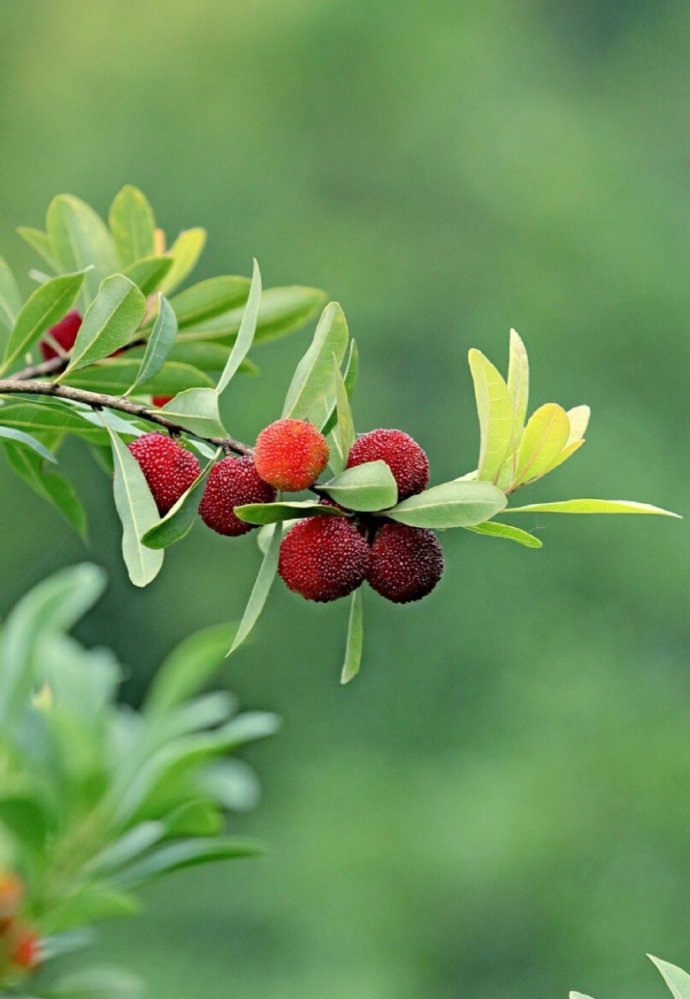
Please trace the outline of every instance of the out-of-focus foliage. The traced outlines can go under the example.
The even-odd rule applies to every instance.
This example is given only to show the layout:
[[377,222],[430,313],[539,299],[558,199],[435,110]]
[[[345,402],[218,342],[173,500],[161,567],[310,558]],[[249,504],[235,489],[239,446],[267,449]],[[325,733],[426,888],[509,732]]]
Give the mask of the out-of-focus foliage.
[[[325,0],[120,4],[46,4],[1,0],[0,125],[3,146],[0,251],[26,270],[35,259],[11,234],[58,190],[76,190],[105,213],[113,191],[130,180],[149,193],[168,232],[201,223],[212,233],[198,277],[246,272],[248,253],[260,259],[266,284],[288,285],[306,278],[346,305],[351,330],[365,358],[357,394],[358,427],[403,426],[435,456],[434,481],[475,465],[479,445],[465,351],[472,344],[499,361],[511,325],[530,343],[534,398],[590,404],[597,431],[587,442],[588,479],[606,496],[633,495],[687,514],[690,472],[686,456],[688,339],[687,58],[690,10],[670,2],[420,4]],[[313,609],[281,593],[232,667],[232,682],[246,703],[272,706],[290,721],[280,741],[251,751],[267,782],[265,806],[249,825],[272,845],[261,862],[183,875],[150,891],[150,928],[114,926],[104,951],[139,967],[155,996],[360,999],[498,999],[564,995],[576,982],[601,999],[654,999],[664,992],[644,967],[648,951],[690,968],[687,915],[690,770],[687,591],[690,550],[687,527],[648,520],[636,524],[584,519],[577,532],[558,518],[524,513],[519,524],[549,544],[543,553],[490,544],[463,531],[449,540],[449,572],[433,599],[405,614],[380,603],[369,619],[365,655],[372,665],[345,696],[335,681],[340,656],[331,639],[347,608]],[[174,638],[233,614],[250,588],[256,561],[251,538],[231,574],[215,538],[199,535],[170,554],[171,571],[133,601],[113,543],[118,528],[98,474],[82,466],[76,447],[71,461],[94,518],[92,556],[112,567],[114,585],[84,631],[117,648],[134,669],[128,694],[141,697],[147,671]],[[84,552],[40,502],[2,474],[2,506],[13,514],[3,545],[4,613],[32,581]],[[245,378],[224,405],[227,428],[251,437],[266,421],[263,399],[281,397],[297,340],[261,354],[262,391]],[[540,500],[577,494],[582,458],[577,456],[538,485]]]

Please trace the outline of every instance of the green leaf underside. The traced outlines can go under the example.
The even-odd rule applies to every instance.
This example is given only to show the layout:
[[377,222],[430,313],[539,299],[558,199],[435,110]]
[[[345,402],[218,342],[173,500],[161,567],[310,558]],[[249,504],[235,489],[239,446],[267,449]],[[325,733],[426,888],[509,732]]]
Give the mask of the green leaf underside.
[[309,420],[315,411],[319,411],[323,399],[329,400],[329,410],[334,392],[333,356],[341,365],[346,351],[349,334],[346,320],[340,304],[331,302],[324,310],[320,318],[311,344],[297,366],[287,393],[282,414],[283,418]]
[[250,284],[249,279],[238,276],[217,276],[191,286],[178,294],[170,302],[176,314],[179,328],[183,329],[219,315],[239,305],[244,305],[248,296]]
[[167,514],[144,534],[141,539],[143,544],[148,548],[158,550],[166,548],[180,540],[188,534],[195,522],[200,501],[202,497],[202,487],[220,452],[218,452],[207,464],[189,488],[178,500]]
[[159,521],[158,511],[140,467],[126,446],[111,429],[107,427],[113,449],[114,471],[114,495],[116,507],[123,529],[122,550],[131,583],[142,588],[154,579],[162,567],[164,555],[163,551],[154,551],[141,545],[140,538]]
[[378,512],[394,506],[397,500],[397,484],[389,466],[384,462],[380,460],[361,464],[347,469],[319,488],[334,500],[348,509],[360,512]]
[[336,422],[333,432],[333,438],[336,444],[340,465],[339,471],[341,472],[345,469],[350,452],[356,438],[354,422],[347,387],[335,355],[333,359],[336,401]]
[[484,523],[506,507],[506,497],[499,489],[489,482],[481,481],[460,481],[456,480],[432,487],[424,492],[404,500],[391,510],[385,512],[386,517],[411,526],[440,529],[459,527],[472,527]]
[[362,591],[359,587],[352,595],[351,600],[344,662],[341,674],[341,683],[345,684],[351,681],[360,671],[363,645],[363,606]]
[[96,442],[103,439],[104,433],[100,426],[87,425],[71,407],[53,400],[43,403],[24,402],[8,403],[0,407],[0,419],[3,425],[37,433],[44,432],[65,432],[72,433]]
[[257,525],[263,525],[272,524],[288,520],[317,516],[348,516],[336,508],[318,502],[314,500],[306,500],[304,501],[280,502],[261,504],[246,504],[235,507],[234,511],[237,517],[245,522]]
[[117,396],[134,393],[138,395],[161,395],[174,396],[183,391],[193,388],[205,388],[214,389],[214,382],[211,376],[191,365],[166,360],[163,368],[151,378],[138,384],[137,380],[141,366],[141,360],[136,360],[128,354],[113,358],[109,358],[69,374],[65,379],[65,383],[73,387]]
[[570,423],[566,411],[558,404],[550,403],[542,406],[531,416],[524,431],[518,454],[517,469],[514,480],[516,485],[538,478],[545,474],[558,462],[559,457],[566,446],[570,432]]
[[635,501],[596,499],[583,498],[552,502],[531,504],[519,507],[510,507],[505,510],[505,514],[532,512],[537,513],[572,514],[634,514],[667,516],[682,519],[679,514],[648,504]]
[[30,448],[42,458],[52,463],[58,462],[55,455],[42,443],[30,435],[22,431],[12,428],[0,425],[0,438],[5,439]]
[[120,263],[124,268],[142,258],[155,254],[155,222],[151,206],[142,192],[132,185],[126,185],[116,196],[109,211],[109,222]]
[[479,350],[471,349],[468,356],[470,368],[474,384],[476,403],[480,427],[480,453],[478,465],[478,479],[493,482],[497,481],[509,451],[514,442],[515,415],[512,401],[504,380],[493,364]]
[[177,321],[174,311],[166,298],[160,294],[158,313],[153,329],[148,340],[139,371],[131,389],[133,392],[139,384],[151,378],[161,370],[171,349],[174,344],[177,332]]
[[202,437],[225,437],[227,434],[220,419],[218,404],[218,396],[215,389],[201,388],[193,388],[180,393],[160,411],[183,429]]
[[529,533],[521,529],[494,521],[465,528],[468,530],[481,535],[495,537],[513,541],[526,547],[533,549],[539,549],[543,547],[543,543],[540,539]]
[[238,335],[225,365],[217,386],[217,393],[222,393],[235,375],[251,348],[256,330],[261,299],[262,289],[261,275],[257,261],[254,259],[252,280]]
[[85,511],[70,481],[60,474],[45,469],[42,460],[36,453],[25,448],[6,444],[5,450],[9,464],[13,470],[34,492],[53,506],[82,539],[87,539],[87,520]]
[[678,967],[655,957],[651,955],[647,955],[660,972],[674,999],[690,999],[690,975]]
[[[264,342],[284,336],[301,327],[315,316],[325,300],[325,295],[321,290],[296,286],[288,286],[264,290],[260,307],[255,342]],[[224,342],[230,341],[238,334],[244,310],[238,307],[209,320],[196,323],[182,331],[180,338],[183,341],[208,340]]]
[[518,447],[526,418],[529,396],[529,365],[527,352],[524,344],[517,331],[511,328],[510,335],[509,366],[508,370],[507,387],[513,406],[515,417],[516,430],[514,447]]
[[96,296],[100,282],[117,271],[117,258],[112,238],[104,222],[90,206],[76,197],[69,195],[60,195],[51,202],[47,214],[47,231],[58,263],[63,271],[78,271],[93,264],[93,268],[85,277],[85,288],[90,297]]
[[160,285],[160,291],[167,295],[178,287],[194,269],[203,251],[206,242],[207,234],[203,228],[197,227],[181,232],[168,251],[173,260],[172,267]]
[[124,275],[140,288],[143,294],[148,295],[154,292],[161,284],[164,277],[170,270],[173,262],[171,257],[166,255],[154,255],[136,261],[125,268]]
[[262,562],[260,569],[234,640],[227,655],[231,655],[246,639],[253,629],[264,607],[273,582],[277,573],[280,544],[282,540],[282,532],[279,526],[274,526],[272,535]]
[[123,275],[117,274],[103,280],[96,297],[86,312],[71,353],[69,364],[65,374],[102,359],[124,346],[132,339],[146,313],[146,300],[139,288]]
[[67,274],[53,279],[35,289],[18,314],[16,322],[9,336],[5,352],[4,367],[9,365],[21,355],[30,349],[47,329],[62,319],[74,302],[83,283],[85,275],[83,271],[78,273]]
[[578,440],[583,438],[587,430],[591,413],[590,407],[586,405],[580,405],[567,411],[570,425],[570,429],[567,446],[569,446]]

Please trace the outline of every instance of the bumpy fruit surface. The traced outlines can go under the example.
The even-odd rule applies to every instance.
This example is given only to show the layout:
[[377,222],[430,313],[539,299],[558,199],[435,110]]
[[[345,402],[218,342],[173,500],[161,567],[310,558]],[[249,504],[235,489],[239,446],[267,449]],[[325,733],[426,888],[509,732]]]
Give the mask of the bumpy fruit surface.
[[259,476],[277,489],[293,492],[309,488],[327,466],[329,449],[325,438],[313,424],[301,420],[283,419],[268,425],[258,436],[255,449],[255,463]]
[[347,464],[348,468],[372,461],[382,460],[389,466],[397,483],[399,501],[425,490],[429,476],[429,463],[424,451],[414,439],[402,431],[393,429],[376,429],[365,434],[357,439],[351,449]]
[[362,584],[365,578],[370,558],[370,547],[351,521],[344,517],[317,516],[302,521],[290,530],[281,544],[279,560],[279,574],[289,588],[309,600],[327,602],[346,596]]
[[[65,352],[70,351],[74,344],[82,322],[82,316],[78,311],[72,310],[66,314],[60,322],[51,327],[48,331],[50,337],[60,345]],[[50,360],[60,356],[48,340],[41,340],[39,344],[44,360]]]
[[396,603],[405,603],[418,600],[430,593],[441,579],[444,569],[444,556],[438,539],[431,530],[411,527],[393,522],[386,522],[379,530],[371,548],[371,557],[366,578],[374,590],[384,597]]
[[210,473],[199,509],[199,513],[204,523],[219,534],[229,536],[239,536],[251,531],[255,526],[239,519],[234,512],[236,506],[251,503],[269,503],[275,501],[276,495],[274,488],[260,478],[252,457],[227,457],[215,464]]
[[155,432],[141,436],[127,446],[141,468],[161,515],[165,515],[192,484],[200,472],[199,463],[195,456],[170,437]]

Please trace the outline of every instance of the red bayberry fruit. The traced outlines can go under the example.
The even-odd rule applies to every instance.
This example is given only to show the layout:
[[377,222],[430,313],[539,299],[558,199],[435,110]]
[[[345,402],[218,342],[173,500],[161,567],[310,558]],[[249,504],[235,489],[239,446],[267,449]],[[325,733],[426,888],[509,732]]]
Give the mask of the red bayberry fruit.
[[165,515],[192,484],[200,472],[199,462],[193,454],[170,437],[155,432],[141,436],[127,446],[141,468],[161,515]]
[[365,578],[370,556],[369,546],[352,521],[344,517],[316,516],[303,520],[291,529],[281,543],[279,561],[279,573],[289,588],[309,600],[327,602],[347,595],[361,585]]
[[393,522],[386,522],[380,528],[371,548],[371,557],[366,578],[374,590],[384,597],[396,603],[405,603],[421,599],[432,591],[441,578],[444,570],[444,558],[441,546],[436,536],[431,530],[413,527]]
[[425,490],[429,476],[429,466],[427,457],[423,449],[407,434],[399,430],[391,429],[376,429],[365,434],[357,439],[351,449],[347,464],[348,468],[368,462],[382,460],[389,466],[397,483],[399,501]]
[[154,407],[159,408],[163,407],[172,400],[173,396],[162,395],[152,396],[152,403]]
[[10,959],[12,964],[25,971],[29,971],[37,967],[39,960],[39,940],[35,932],[29,926],[23,925],[16,929],[10,952]]
[[255,451],[255,463],[259,476],[277,489],[293,492],[311,487],[328,463],[329,449],[325,438],[313,424],[302,420],[282,419],[269,425],[258,435]]
[[[74,344],[82,322],[82,316],[78,311],[72,310],[65,315],[62,320],[48,330],[49,335],[65,352],[69,352]],[[40,340],[39,345],[44,360],[50,360],[60,356],[48,340]]]
[[219,534],[229,536],[239,536],[251,531],[255,526],[239,519],[234,512],[236,506],[251,503],[269,503],[275,501],[276,495],[274,488],[260,478],[252,458],[246,457],[227,457],[215,464],[210,473],[199,509],[199,513],[204,523]]

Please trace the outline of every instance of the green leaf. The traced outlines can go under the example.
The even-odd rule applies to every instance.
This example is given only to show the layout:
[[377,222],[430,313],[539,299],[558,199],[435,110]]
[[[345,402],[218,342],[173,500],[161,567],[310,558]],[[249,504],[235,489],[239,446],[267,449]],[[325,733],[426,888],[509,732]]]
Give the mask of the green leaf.
[[589,423],[591,412],[590,407],[586,405],[581,405],[567,410],[567,415],[569,419],[570,429],[567,446],[571,445],[584,437]]
[[674,999],[690,999],[690,975],[678,967],[655,957],[651,955],[647,955],[660,972]]
[[478,479],[496,482],[509,452],[515,441],[515,413],[512,400],[504,380],[493,364],[479,350],[471,349],[468,356],[473,381],[480,428],[480,453],[478,465]]
[[120,263],[124,268],[144,257],[152,256],[155,251],[155,219],[149,202],[140,190],[131,185],[126,185],[116,196],[109,211],[109,222]]
[[7,343],[3,365],[4,370],[21,355],[27,352],[47,329],[59,321],[67,312],[73,303],[82,285],[85,276],[84,272],[59,276],[53,279],[35,289],[20,311]]
[[47,265],[55,272],[60,271],[60,265],[57,258],[57,253],[52,240],[48,234],[40,230],[29,227],[18,227],[17,232],[21,238],[39,254]]
[[124,271],[125,276],[138,286],[144,295],[148,295],[154,292],[161,284],[164,277],[170,270],[173,262],[171,257],[166,255],[144,257],[128,266]]
[[45,814],[36,801],[30,797],[8,796],[0,800],[0,823],[14,838],[20,846],[25,847],[38,854],[44,849],[47,832],[46,818]]
[[100,965],[92,967],[75,970],[65,974],[42,995],[49,999],[143,999],[145,990],[142,982],[128,971],[107,965]]
[[161,370],[175,341],[177,333],[177,322],[175,314],[169,302],[163,295],[159,295],[159,303],[158,314],[152,331],[149,337],[139,371],[130,391],[134,391],[137,385],[151,378]]
[[390,468],[385,462],[378,460],[357,465],[344,471],[319,487],[329,496],[347,509],[364,512],[377,512],[394,506],[398,495],[396,481]]
[[0,438],[6,439],[30,448],[42,458],[52,463],[58,462],[55,455],[39,441],[30,435],[16,429],[3,426],[0,425]]
[[346,320],[340,304],[331,302],[324,310],[317,326],[311,345],[297,366],[286,396],[282,414],[283,418],[300,419],[309,420],[315,409],[319,410],[323,399],[330,400],[335,391],[333,364],[334,355],[338,365],[342,363],[347,346],[349,334]]
[[[353,338],[350,342],[349,351],[343,378],[347,392],[348,399],[352,398],[358,375],[359,367],[359,357],[356,342]],[[332,409],[329,417],[322,427],[321,431],[325,437],[332,431],[336,424],[338,416],[337,411],[337,402]]]
[[510,507],[505,510],[506,514],[529,512],[563,514],[635,514],[667,516],[682,519],[680,515],[652,505],[635,501],[619,500],[591,499],[586,498],[542,503],[531,504],[519,507]]
[[[356,438],[354,423],[346,385],[336,358],[333,358],[336,395],[336,423],[332,433],[339,465],[335,470],[342,473],[345,469],[350,452]],[[333,454],[331,454],[331,464],[333,464]]]
[[494,521],[489,522],[466,528],[468,530],[481,535],[496,537],[516,542],[526,547],[534,549],[539,549],[543,547],[543,542],[533,535],[521,529]]
[[[133,391],[132,386],[136,380],[141,366],[141,360],[135,360],[128,351],[125,355],[107,359],[71,373],[65,380],[66,384],[78,388],[118,396],[129,394]],[[189,365],[172,362],[168,360],[161,371],[150,379],[136,386],[136,395],[153,395],[174,396],[183,391],[193,388],[214,388],[214,380],[202,371]]]
[[562,407],[553,402],[542,406],[534,412],[525,428],[518,453],[517,467],[513,482],[514,487],[539,478],[545,474],[554,464],[565,447],[570,433],[570,422],[567,414]]
[[142,542],[147,548],[158,550],[166,548],[180,540],[188,534],[195,522],[200,501],[202,497],[202,488],[220,452],[218,452],[207,464],[192,484],[162,519],[145,533],[141,538]]
[[173,260],[173,264],[160,286],[160,291],[167,295],[182,283],[195,267],[206,243],[206,231],[202,228],[194,228],[181,232],[168,251]]
[[527,352],[524,344],[517,331],[511,328],[510,335],[509,366],[508,371],[507,388],[514,408],[516,431],[515,435],[514,448],[518,447],[527,415],[529,392],[529,365]]
[[[268,289],[263,291],[256,334],[255,342],[264,342],[282,337],[303,326],[316,315],[325,299],[324,293],[316,289],[292,286]],[[200,322],[185,330],[183,340],[212,340],[224,342],[232,340],[238,333],[243,315],[243,308],[236,308],[211,319]]]
[[239,332],[217,385],[217,391],[219,395],[223,392],[234,376],[250,350],[255,336],[261,299],[262,289],[261,275],[257,261],[254,259],[252,281]]
[[160,411],[179,426],[192,433],[202,437],[225,437],[227,434],[220,419],[218,404],[218,396],[215,389],[201,388],[194,388],[180,393]]
[[114,495],[116,508],[123,527],[122,552],[131,582],[138,587],[144,587],[155,578],[163,564],[164,553],[145,548],[139,540],[159,519],[158,511],[140,466],[121,439],[106,425],[111,440],[114,464]]
[[386,517],[411,526],[438,529],[460,527],[472,527],[484,523],[506,507],[506,497],[497,487],[486,481],[451,481],[431,488],[422,493],[404,500],[391,510],[385,512]]
[[116,253],[111,235],[101,217],[86,203],[71,195],[60,195],[51,202],[47,214],[47,231],[58,262],[63,271],[79,271],[93,264],[93,269],[87,273],[85,281],[86,292],[92,297],[97,294],[100,282],[118,270]]
[[581,993],[573,991],[569,992],[569,999],[591,999],[591,997]]
[[70,372],[89,365],[108,356],[128,343],[136,332],[146,312],[146,300],[137,286],[124,276],[115,274],[103,281],[96,297],[86,312],[70,355],[70,362],[62,378]]
[[235,507],[234,512],[238,518],[250,524],[261,525],[272,524],[288,520],[317,516],[347,516],[343,512],[334,507],[311,500],[303,501],[283,501],[271,503],[246,504]]
[[14,326],[17,316],[21,308],[21,297],[14,277],[4,258],[0,257],[0,335],[3,336],[11,331]]
[[201,282],[190,287],[179,293],[170,302],[176,314],[179,328],[183,329],[219,315],[246,302],[251,281],[243,277],[233,276],[218,276]]
[[233,622],[213,626],[197,632],[182,641],[166,658],[155,675],[146,702],[148,712],[155,714],[163,713],[197,693],[202,688],[222,662],[229,644],[233,639],[237,630],[237,624]]
[[45,397],[45,401],[39,403],[25,402],[7,403],[0,407],[0,421],[4,425],[36,433],[45,432],[72,433],[97,443],[104,439],[103,427],[85,424],[77,411],[71,407],[49,397]]
[[239,857],[254,856],[261,852],[261,847],[254,841],[225,837],[183,840],[159,848],[140,861],[127,868],[120,874],[118,881],[129,888],[141,885],[159,876],[190,866]]
[[10,466],[17,475],[26,482],[35,493],[52,504],[81,538],[86,540],[87,532],[87,523],[86,514],[70,480],[57,473],[49,472],[45,469],[41,458],[32,451],[28,451],[24,448],[6,445],[5,449]]
[[227,655],[231,655],[246,639],[253,629],[264,607],[278,568],[279,549],[282,539],[282,532],[279,526],[275,526],[260,569],[234,640]]
[[352,593],[350,608],[345,657],[341,675],[341,683],[346,684],[356,676],[360,669],[363,644],[363,604],[361,587]]

